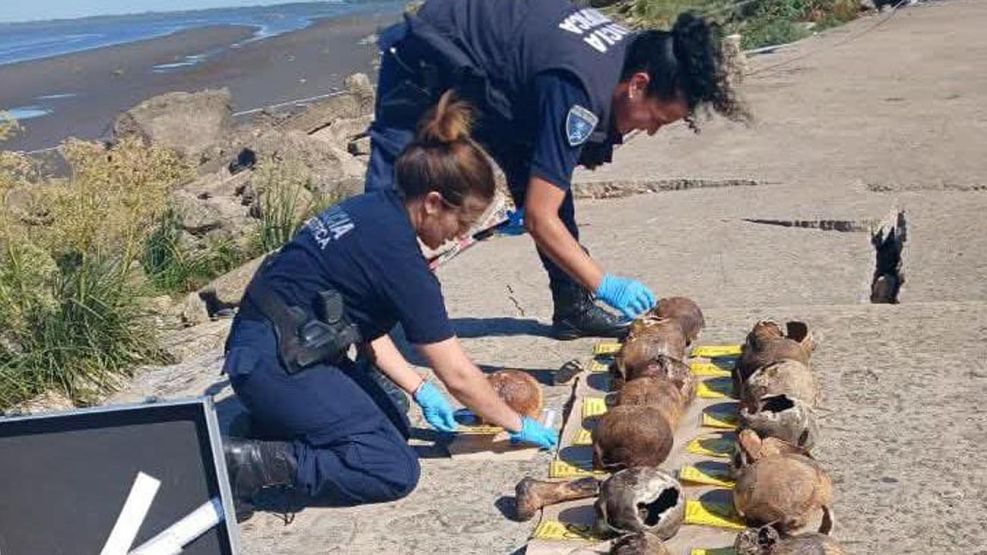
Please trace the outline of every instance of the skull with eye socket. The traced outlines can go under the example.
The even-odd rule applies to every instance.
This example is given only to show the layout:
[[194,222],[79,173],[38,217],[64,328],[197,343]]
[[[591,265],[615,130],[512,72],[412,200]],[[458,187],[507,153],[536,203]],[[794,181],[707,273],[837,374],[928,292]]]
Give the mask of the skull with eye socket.
[[739,410],[740,428],[754,430],[759,436],[778,438],[809,451],[815,444],[819,433],[814,410],[799,399],[784,394],[764,396],[757,400],[753,407],[743,407]]
[[798,399],[808,407],[813,408],[818,405],[821,395],[817,381],[808,366],[798,361],[785,359],[759,369],[747,379],[742,388],[740,396],[741,406],[751,410],[756,410],[761,399],[769,396],[784,395],[791,399]]
[[667,540],[675,535],[684,522],[686,499],[680,483],[669,474],[655,467],[635,467],[615,473],[602,484],[599,496],[594,506],[596,515],[595,530],[602,535],[620,534],[634,532],[647,532],[662,540]]

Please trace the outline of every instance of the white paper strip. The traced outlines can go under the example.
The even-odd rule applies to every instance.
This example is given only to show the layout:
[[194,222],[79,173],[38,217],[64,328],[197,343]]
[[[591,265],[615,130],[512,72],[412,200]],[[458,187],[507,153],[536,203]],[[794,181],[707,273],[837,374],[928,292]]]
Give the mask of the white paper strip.
[[151,504],[161,484],[160,481],[140,471],[134,482],[119,516],[102,550],[100,555],[126,555],[132,544],[145,518]]
[[183,547],[222,521],[224,514],[220,498],[216,497],[204,504],[188,515],[142,545],[130,552],[130,555],[175,555],[181,552]]

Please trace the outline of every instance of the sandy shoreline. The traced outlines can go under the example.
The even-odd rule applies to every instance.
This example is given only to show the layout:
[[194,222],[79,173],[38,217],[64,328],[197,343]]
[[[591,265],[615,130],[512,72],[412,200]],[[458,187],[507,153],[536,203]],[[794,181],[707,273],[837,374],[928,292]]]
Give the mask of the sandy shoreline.
[[[358,71],[367,72],[375,79],[371,64],[376,46],[362,40],[398,20],[401,15],[397,12],[323,19],[302,30],[248,43],[233,50],[227,46],[252,36],[254,29],[248,27],[220,26],[183,31],[167,36],[129,44],[102,48],[46,59],[0,66],[0,109],[38,105],[54,110],[50,115],[22,121],[25,131],[4,145],[4,149],[31,150],[53,146],[68,136],[95,138],[103,136],[117,113],[153,96],[172,91],[193,91],[227,86],[233,94],[235,111],[245,110],[324,93],[341,86],[344,76]],[[174,63],[218,49],[222,50],[198,64],[165,72],[153,72],[154,66]],[[73,95],[55,99],[37,100],[45,95]]]

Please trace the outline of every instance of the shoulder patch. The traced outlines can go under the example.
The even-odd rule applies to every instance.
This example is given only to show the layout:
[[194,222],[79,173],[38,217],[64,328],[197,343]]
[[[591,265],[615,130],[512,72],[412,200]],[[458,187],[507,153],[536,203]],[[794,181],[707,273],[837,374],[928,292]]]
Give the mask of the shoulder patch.
[[586,142],[595,128],[598,122],[598,117],[591,111],[580,105],[576,104],[570,108],[566,117],[565,131],[569,144],[574,147]]

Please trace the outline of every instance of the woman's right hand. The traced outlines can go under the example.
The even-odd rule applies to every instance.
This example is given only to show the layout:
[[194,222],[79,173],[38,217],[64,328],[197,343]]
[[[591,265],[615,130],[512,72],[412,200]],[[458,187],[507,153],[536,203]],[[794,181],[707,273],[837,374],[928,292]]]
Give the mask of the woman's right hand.
[[546,446],[552,444],[545,438],[555,433],[533,421],[529,425],[496,394],[485,374],[471,362],[455,336],[440,342],[416,345],[436,374],[443,383],[450,394],[487,423],[502,427],[519,440]]
[[512,443],[524,442],[536,445],[544,449],[552,449],[556,447],[558,439],[558,435],[556,431],[546,427],[534,419],[526,416],[522,418],[522,427],[520,431],[516,432],[510,432],[509,436]]

